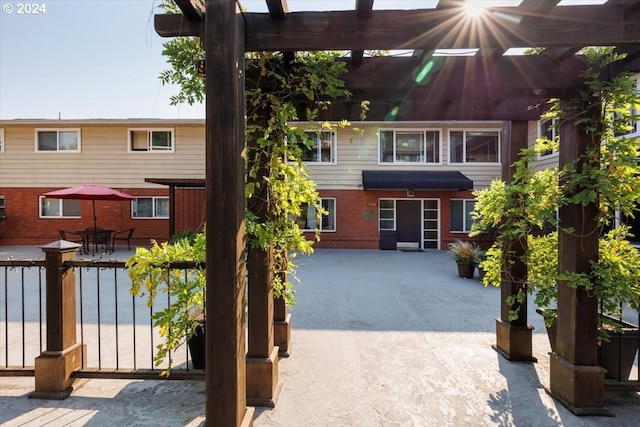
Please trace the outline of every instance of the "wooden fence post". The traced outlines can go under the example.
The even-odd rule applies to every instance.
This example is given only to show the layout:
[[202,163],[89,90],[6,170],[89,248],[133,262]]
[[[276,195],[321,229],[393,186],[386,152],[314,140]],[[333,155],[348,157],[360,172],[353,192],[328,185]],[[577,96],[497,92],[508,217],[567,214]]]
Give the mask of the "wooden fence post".
[[76,252],[81,245],[61,240],[42,247],[45,254],[46,282],[46,350],[35,359],[35,391],[30,394],[30,398],[52,399],[61,400],[71,395],[74,379],[70,376],[73,371],[86,364],[86,347],[76,342],[76,287],[75,272],[73,268],[65,267],[65,262],[74,258]]

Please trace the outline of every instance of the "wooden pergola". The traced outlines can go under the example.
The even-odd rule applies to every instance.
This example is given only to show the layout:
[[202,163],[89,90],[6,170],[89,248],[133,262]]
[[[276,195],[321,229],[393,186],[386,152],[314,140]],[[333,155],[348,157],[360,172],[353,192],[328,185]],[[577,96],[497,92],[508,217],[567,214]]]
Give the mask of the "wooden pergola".
[[[350,100],[333,104],[325,120],[357,120],[360,100],[369,100],[371,105],[367,120],[503,120],[503,179],[511,179],[511,166],[520,149],[527,146],[528,120],[538,120],[551,97],[569,99],[582,84],[579,74],[586,64],[574,55],[584,46],[614,46],[628,56],[609,71],[609,75],[640,69],[640,0],[610,0],[598,6],[561,6],[559,0],[523,0],[518,6],[489,8],[475,18],[466,13],[463,0],[440,0],[434,9],[408,10],[374,10],[375,0],[355,0],[353,10],[289,12],[286,0],[265,0],[269,13],[241,12],[241,0],[174,0],[183,14],[155,16],[156,33],[164,37],[199,36],[206,51],[206,140],[207,266],[215,266],[207,270],[207,338],[206,405],[207,425],[252,425],[252,411],[247,405],[247,362],[245,342],[245,288],[246,282],[244,228],[244,55],[251,51],[284,51],[348,50],[346,84],[353,95]],[[604,413],[604,371],[597,365],[595,320],[598,306],[583,291],[559,287],[558,339],[563,343],[551,357],[551,394],[578,415]],[[253,306],[258,308],[260,322],[249,323],[249,339],[259,343],[249,353],[251,374],[264,378],[267,399],[273,400],[277,384],[277,359],[273,361],[273,296],[263,287],[254,294],[250,284],[250,319]],[[506,298],[515,292],[515,283],[503,282],[501,293],[503,301],[500,318],[496,319],[496,350],[509,360],[531,360],[531,329],[524,309],[516,321],[509,321]],[[560,269],[584,272],[598,240],[560,234]],[[569,122],[561,126],[560,167],[583,154],[588,141],[578,127]],[[560,209],[561,222],[579,232],[590,226],[589,210]],[[366,57],[365,50],[413,50],[411,57]],[[438,49],[478,49],[473,56],[438,56]],[[504,56],[510,48],[544,48],[540,54],[525,56]],[[512,272],[516,277],[526,277],[526,266],[515,265]],[[588,325],[586,332],[575,325]]]

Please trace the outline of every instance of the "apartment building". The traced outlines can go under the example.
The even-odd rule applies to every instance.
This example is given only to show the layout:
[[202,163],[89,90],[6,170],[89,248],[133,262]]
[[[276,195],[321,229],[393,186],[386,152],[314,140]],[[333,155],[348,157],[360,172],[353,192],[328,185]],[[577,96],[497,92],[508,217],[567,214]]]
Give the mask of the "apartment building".
[[[49,191],[84,184],[102,184],[136,196],[132,201],[96,201],[97,226],[118,231],[135,227],[133,243],[148,244],[152,238],[163,242],[169,237],[169,218],[172,207],[169,202],[169,187],[148,182],[145,178],[204,178],[204,125],[202,120],[178,120],[130,119],[126,120],[0,120],[0,216],[5,217],[0,223],[0,244],[45,244],[60,238],[58,230],[82,230],[93,225],[92,203],[88,201],[44,198],[43,194]],[[176,212],[187,228],[197,227],[202,221],[202,209],[193,207],[205,202],[193,200],[185,191],[180,197],[189,197],[188,201],[176,201],[189,209]]]
[[[128,193],[136,197],[133,201],[97,201],[96,206],[99,227],[117,230],[135,227],[134,243],[147,244],[152,239],[164,242],[172,232],[200,229],[204,222],[205,133],[204,120],[116,119],[107,120],[0,120],[0,217],[7,216],[0,223],[0,244],[43,244],[59,238],[58,229],[80,230],[93,225],[91,202],[45,198],[41,195],[48,191],[88,183],[102,184]],[[446,249],[449,242],[469,236],[474,200],[472,191],[487,187],[492,180],[501,176],[502,122],[425,122],[364,122],[334,131],[317,131],[308,126],[314,145],[304,151],[304,159],[329,214],[316,223],[316,214],[310,209],[298,219],[300,227],[311,232],[317,228],[322,234],[316,247],[385,249]],[[547,123],[533,121],[528,124],[530,145],[543,133],[552,131]],[[557,165],[557,153],[549,153],[539,159],[538,168]]]

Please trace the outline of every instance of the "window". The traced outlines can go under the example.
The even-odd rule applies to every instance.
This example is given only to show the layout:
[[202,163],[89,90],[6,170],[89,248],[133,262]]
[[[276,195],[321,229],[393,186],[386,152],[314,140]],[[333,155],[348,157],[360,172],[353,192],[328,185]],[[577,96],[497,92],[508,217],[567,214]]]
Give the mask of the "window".
[[138,197],[132,201],[132,218],[169,218],[169,197]]
[[336,230],[335,221],[335,199],[329,198],[331,199],[321,199],[321,203],[324,210],[328,211],[328,215],[323,215],[319,219],[315,207],[306,204],[302,208],[302,214],[297,220],[300,228],[307,231],[313,231],[318,230],[322,232],[334,231]]
[[0,221],[6,218],[5,205],[5,198],[4,196],[0,196]]
[[440,163],[440,131],[436,130],[381,130],[379,133],[379,163]]
[[390,199],[379,199],[379,226],[380,230],[395,230],[395,201]]
[[40,197],[40,218],[81,218],[81,201],[74,199],[59,199]]
[[500,132],[489,130],[464,130],[462,131],[450,131],[449,135],[450,155],[450,163],[500,163]]
[[4,152],[4,129],[0,128],[0,153]]
[[450,224],[451,232],[469,232],[473,221],[471,215],[475,205],[476,200],[451,200],[450,205]]
[[80,152],[80,129],[36,129],[36,152]]
[[[308,130],[304,132],[309,139],[310,140],[305,143],[300,142],[299,145],[302,151],[302,161],[309,163],[325,163],[336,164],[336,141],[337,139],[336,132],[325,130],[318,131]],[[293,137],[291,141],[295,144],[299,144]]]
[[173,130],[169,129],[129,129],[129,151],[136,151],[144,152],[151,151],[160,151],[171,152],[174,150],[173,135]]
[[[559,130],[558,126],[559,122],[558,118],[549,119],[541,120],[538,123],[538,138],[545,138],[552,141],[558,141],[559,137]],[[553,149],[550,149],[540,153],[540,157],[549,156],[553,154],[557,154],[557,150]]]

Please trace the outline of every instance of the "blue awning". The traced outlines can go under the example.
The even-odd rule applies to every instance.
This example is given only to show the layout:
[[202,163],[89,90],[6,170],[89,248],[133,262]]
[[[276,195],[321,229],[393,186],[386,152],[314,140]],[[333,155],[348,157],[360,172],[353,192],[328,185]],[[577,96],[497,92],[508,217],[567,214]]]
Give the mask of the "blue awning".
[[362,173],[363,186],[365,190],[407,189],[408,190],[469,190],[473,189],[473,181],[468,178],[459,171],[385,171],[363,170]]

